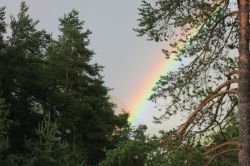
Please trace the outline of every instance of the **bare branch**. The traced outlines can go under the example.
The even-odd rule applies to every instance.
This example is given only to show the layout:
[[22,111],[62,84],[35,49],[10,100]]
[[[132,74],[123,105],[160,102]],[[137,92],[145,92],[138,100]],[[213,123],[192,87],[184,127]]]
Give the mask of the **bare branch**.
[[226,74],[232,75],[236,75],[234,74],[239,75],[240,73],[240,71],[238,70],[233,70],[229,72]]
[[228,85],[229,85],[233,83],[238,83],[238,79],[232,79],[225,81],[225,82],[217,87],[213,93],[214,94],[218,93],[219,91]]
[[239,144],[239,142],[237,141],[229,141],[225,142],[214,147],[210,149],[204,153],[203,152],[203,156],[206,156],[219,149],[225,146],[230,145],[234,145],[238,146]]

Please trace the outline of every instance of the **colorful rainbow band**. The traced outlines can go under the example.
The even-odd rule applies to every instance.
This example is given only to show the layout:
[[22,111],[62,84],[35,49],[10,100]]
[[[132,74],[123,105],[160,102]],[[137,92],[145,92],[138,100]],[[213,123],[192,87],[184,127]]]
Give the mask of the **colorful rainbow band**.
[[[158,63],[156,63],[154,71],[151,73],[149,75],[145,80],[145,84],[143,84],[137,92],[137,93],[132,100],[132,101],[129,105],[130,111],[129,122],[133,125],[137,125],[139,121],[139,117],[143,117],[143,116],[147,110],[148,102],[149,104],[148,98],[151,96],[152,92],[152,88],[154,87],[160,76],[165,75],[169,72],[172,71],[177,68],[178,65],[180,65],[180,62],[176,61],[175,58],[180,55],[181,55],[180,51],[177,51],[177,53],[173,54],[165,61],[160,60]],[[178,48],[181,50],[185,48],[189,45],[191,40],[196,36],[204,24],[205,23],[201,23],[198,27],[190,30],[187,34],[190,34],[185,38],[186,40],[185,42],[181,41],[181,42],[177,44],[176,48]],[[212,14],[212,15],[219,11],[220,8],[221,10],[221,6],[220,6],[216,8],[216,9]]]

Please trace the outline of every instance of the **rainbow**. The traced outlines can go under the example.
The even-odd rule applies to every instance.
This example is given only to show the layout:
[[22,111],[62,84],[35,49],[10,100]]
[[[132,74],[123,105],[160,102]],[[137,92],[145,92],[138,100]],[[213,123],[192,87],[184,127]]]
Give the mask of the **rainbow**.
[[[149,74],[148,74],[147,78],[143,81],[144,83],[138,90],[134,96],[131,103],[129,105],[129,109],[132,110],[128,113],[130,114],[129,119],[128,119],[131,124],[134,125],[138,123],[138,118],[142,116],[144,116],[143,115],[147,109],[149,104],[148,98],[150,97],[152,93],[152,89],[159,80],[159,76],[165,75],[169,72],[175,70],[180,63],[180,62],[175,60],[175,59],[180,53],[178,52],[174,54],[173,54],[168,58],[170,59],[164,60],[160,59],[156,64],[154,67],[153,71]],[[176,48],[178,48],[182,49],[188,46],[193,37],[197,34],[201,26],[195,29],[194,29],[188,34],[191,34],[187,37],[186,42],[182,42],[178,43]]]
[[[168,60],[159,60],[154,67],[154,70],[150,73],[149,73],[147,78],[143,81],[144,83],[138,90],[132,99],[132,101],[128,106],[130,115],[128,120],[132,125],[136,125],[139,124],[139,117],[143,117],[144,113],[150,111],[149,109],[148,111],[148,106],[150,102],[148,99],[151,95],[152,93],[152,89],[159,80],[159,76],[165,75],[171,71],[176,70],[179,64],[180,66],[180,62],[176,61],[175,58],[182,53],[179,52],[181,51],[176,51],[176,53],[172,53]],[[191,29],[187,34],[188,34],[186,38],[185,37],[186,42],[179,42],[176,47],[180,50],[184,49],[185,48],[189,45],[191,40],[196,36],[204,23],[201,23],[200,25],[195,28]],[[215,14],[221,7],[220,5],[212,14]]]

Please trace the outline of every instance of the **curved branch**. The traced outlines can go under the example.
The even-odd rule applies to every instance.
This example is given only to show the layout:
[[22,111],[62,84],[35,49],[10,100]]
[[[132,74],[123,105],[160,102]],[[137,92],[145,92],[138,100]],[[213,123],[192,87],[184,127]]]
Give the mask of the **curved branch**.
[[212,34],[214,31],[214,30],[223,19],[224,21],[227,17],[232,16],[234,16],[238,14],[238,11],[234,11],[230,12],[225,15],[215,22],[215,23],[211,29],[209,34],[207,38],[207,40],[205,44],[205,51],[207,49],[209,44],[211,40]]
[[239,75],[240,74],[240,70],[233,70],[227,73],[230,75],[236,75],[234,74]]
[[219,153],[212,157],[205,166],[209,166],[212,162],[213,160],[222,155],[226,153],[233,152],[234,151],[238,151],[238,149],[228,149],[230,150],[226,150]]
[[203,129],[199,131],[197,131],[191,134],[193,135],[189,136],[191,137],[195,134],[201,133],[209,129],[214,123],[215,122],[218,115],[219,109],[221,106],[223,100],[226,94],[223,95],[218,99],[216,108],[215,113],[213,118],[210,122],[208,126],[207,126]]
[[[194,64],[198,59],[199,61],[199,58],[198,57],[199,57],[203,56],[201,57],[205,58],[207,51],[206,51],[208,47],[210,40],[211,37],[215,27],[218,25],[221,20],[218,20],[217,22],[211,30],[207,41],[206,42],[203,50],[200,54],[196,59],[195,57],[195,59],[190,65]],[[229,37],[230,37],[234,26],[233,26],[232,26],[223,46],[219,49],[220,51],[223,50],[227,43],[229,39]],[[189,77],[191,78],[189,78],[187,83],[189,83],[197,73],[198,67],[199,69],[202,64],[200,63],[193,73],[195,73],[191,76]],[[226,17],[231,15],[236,14],[239,12],[237,11],[233,11],[235,12],[231,12],[224,16],[223,18],[227,18]],[[234,25],[236,23],[236,19],[233,24]],[[214,51],[215,52],[211,55],[214,55],[216,51]],[[215,58],[216,59],[216,57],[212,59],[212,62]],[[218,48],[216,46],[215,50]]]
[[[193,122],[197,115],[203,108],[204,107],[211,101],[215,98],[220,97],[218,96],[222,96],[226,94],[235,94],[237,93],[237,89],[233,88],[235,89],[226,90],[219,93],[213,94],[215,93],[213,93],[205,98],[201,103],[198,108],[194,111],[185,123],[181,125],[179,130],[177,132],[177,139],[178,137],[181,141],[182,139],[182,137],[186,130],[192,122]],[[219,90],[223,88],[223,86],[218,86],[221,88],[217,88],[214,92],[218,92]],[[224,84],[223,82],[224,87],[225,86],[230,83]],[[229,81],[230,82],[230,80],[226,81],[227,82]]]
[[[219,125],[222,125],[220,124],[224,123],[224,121],[228,118],[230,114],[234,109],[237,105],[237,103],[234,103],[231,108],[227,113],[223,119],[222,119],[220,123],[219,121]],[[229,122],[234,118],[235,118],[235,116],[231,118],[230,117],[230,121],[229,119],[225,124],[222,129],[223,129],[227,126],[228,122]]]
[[206,156],[215,151],[227,145],[234,145],[238,146],[239,144],[239,142],[237,141],[228,141],[226,142],[225,142],[214,147],[210,149],[204,153],[203,152],[203,156]]
[[232,84],[233,83],[238,83],[238,79],[231,79],[229,80],[228,80],[223,83],[217,87],[213,93],[214,94],[218,93],[219,91],[228,85]]

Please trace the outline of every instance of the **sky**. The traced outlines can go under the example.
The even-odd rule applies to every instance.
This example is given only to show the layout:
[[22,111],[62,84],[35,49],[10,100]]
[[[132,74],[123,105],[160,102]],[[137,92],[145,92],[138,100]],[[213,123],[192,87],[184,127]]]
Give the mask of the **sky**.
[[[162,48],[167,48],[167,43],[157,43],[152,41],[148,41],[145,37],[137,37],[136,32],[132,29],[137,27],[138,12],[137,8],[141,5],[141,0],[67,0],[25,0],[30,8],[29,13],[31,17],[40,21],[38,25],[39,28],[44,29],[56,37],[59,33],[58,28],[58,18],[63,16],[63,14],[69,12],[73,9],[79,10],[80,19],[85,21],[85,27],[92,31],[90,38],[90,48],[94,50],[95,53],[93,61],[105,67],[102,73],[105,81],[105,85],[112,89],[110,95],[114,101],[119,105],[119,109],[124,106],[126,110],[131,111],[131,103],[135,102],[138,91],[144,85],[159,63],[159,61],[167,61],[161,51]],[[140,123],[148,125],[150,131],[155,131],[162,129],[169,129],[177,125],[175,121],[169,121],[164,124],[164,126],[158,126],[152,123],[152,117],[159,114],[154,103],[145,100],[145,107],[135,125]],[[20,0],[0,0],[0,4],[6,6],[7,17],[9,21],[10,14],[15,16],[19,8]],[[154,73],[154,77],[160,77],[160,73]],[[154,87],[149,87],[148,91]]]

